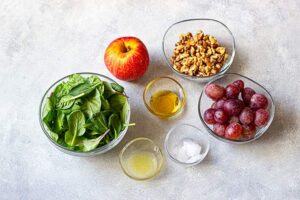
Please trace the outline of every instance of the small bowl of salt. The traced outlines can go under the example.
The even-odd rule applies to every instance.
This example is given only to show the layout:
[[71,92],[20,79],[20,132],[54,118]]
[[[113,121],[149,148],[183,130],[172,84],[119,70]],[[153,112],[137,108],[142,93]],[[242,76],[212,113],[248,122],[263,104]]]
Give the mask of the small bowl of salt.
[[196,127],[192,125],[186,124],[180,124],[171,129],[168,133],[165,139],[165,149],[167,153],[171,160],[175,161],[175,162],[185,166],[193,166],[199,164],[206,156],[208,152],[210,147],[208,138],[201,130]]

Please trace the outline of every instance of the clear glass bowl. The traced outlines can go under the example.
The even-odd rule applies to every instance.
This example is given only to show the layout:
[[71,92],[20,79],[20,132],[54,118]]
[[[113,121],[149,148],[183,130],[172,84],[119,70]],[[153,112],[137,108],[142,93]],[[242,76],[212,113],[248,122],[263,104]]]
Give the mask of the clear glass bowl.
[[[136,180],[147,180],[155,177],[160,172],[164,162],[164,158],[161,149],[150,139],[142,137],[134,139],[124,146],[119,155],[119,161],[122,169],[125,174],[129,177]],[[156,166],[152,173],[144,176],[143,177],[135,175],[130,169],[128,161],[132,155],[142,152],[144,153],[146,152],[151,154],[155,160]]]
[[[118,137],[109,143],[103,146],[97,148],[93,150],[86,152],[80,152],[71,150],[59,144],[54,141],[53,140],[49,134],[48,129],[44,124],[42,120],[42,111],[44,107],[46,98],[49,97],[57,85],[64,81],[67,81],[70,75],[64,77],[57,81],[52,85],[50,87],[45,93],[40,104],[39,111],[39,117],[40,125],[44,133],[51,143],[58,149],[67,154],[74,156],[78,156],[83,157],[99,155],[108,151],[114,147],[122,140],[125,135],[127,131],[128,127],[127,127],[121,132],[120,133]],[[80,73],[76,73],[82,75],[83,77],[87,77],[93,75],[98,76],[101,80],[109,82],[115,82],[114,80],[110,79],[110,78],[100,74],[87,72],[84,72]],[[129,112],[128,112],[126,121],[129,123],[130,117],[130,105],[129,108]]]
[[[200,82],[207,82],[211,80],[218,75],[223,74],[228,70],[233,61],[235,54],[235,41],[234,37],[232,33],[226,25],[219,21],[214,19],[206,19],[190,19],[177,22],[171,25],[166,31],[163,37],[162,46],[163,53],[168,66],[178,75],[184,78],[195,81]],[[215,75],[204,77],[191,76],[183,74],[179,72],[172,67],[173,65],[170,60],[173,54],[173,51],[175,47],[175,43],[179,41],[179,36],[183,33],[192,32],[190,33],[194,34],[201,29],[205,33],[214,36],[218,41],[221,46],[225,47],[227,52],[229,56],[225,63],[219,72]]]
[[[163,118],[167,118],[172,117],[179,113],[180,113],[186,102],[186,94],[184,89],[182,85],[176,80],[174,78],[163,76],[164,77],[160,77],[156,78],[148,83],[144,90],[143,95],[143,100],[146,107],[153,115]],[[164,90],[171,91],[175,93],[179,98],[181,102],[181,104],[177,111],[173,113],[165,115],[164,114],[158,113],[153,110],[150,105],[150,100],[152,96],[158,92]]]
[[[204,86],[199,99],[198,104],[198,110],[200,119],[204,126],[213,137],[219,140],[224,142],[238,144],[242,144],[250,142],[256,140],[264,134],[271,124],[273,120],[275,112],[275,107],[272,96],[271,95],[265,88],[258,83],[251,79],[245,76],[235,73],[228,73],[226,74],[217,76],[217,77],[209,82]],[[211,107],[211,106],[213,102],[204,92],[204,88],[209,84],[213,83],[225,86],[234,81],[239,79],[243,81],[244,81],[245,87],[249,87],[255,90],[256,93],[258,93],[262,94],[266,96],[269,102],[267,109],[269,113],[269,120],[267,124],[263,127],[261,128],[257,128],[256,134],[255,137],[249,140],[233,140],[221,137],[214,133],[212,129],[212,125],[207,124],[204,120],[203,115],[205,111],[206,110]]]
[[[198,164],[205,158],[208,153],[210,146],[208,138],[201,130],[196,127],[192,125],[186,124],[180,124],[171,129],[166,136],[164,145],[167,153],[171,160],[175,162],[184,166],[193,166]],[[178,148],[183,140],[190,140],[188,139],[192,140],[197,143],[201,146],[201,150],[199,159],[193,162],[183,162],[177,159],[176,156]]]

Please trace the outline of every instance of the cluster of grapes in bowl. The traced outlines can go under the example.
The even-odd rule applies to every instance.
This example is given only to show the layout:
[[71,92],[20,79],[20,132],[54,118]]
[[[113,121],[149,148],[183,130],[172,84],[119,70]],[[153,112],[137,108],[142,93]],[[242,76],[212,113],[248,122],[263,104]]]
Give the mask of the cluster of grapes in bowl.
[[268,100],[266,96],[262,94],[256,93],[252,88],[248,87],[244,87],[244,82],[241,80],[237,80],[232,83],[228,84],[225,88],[223,86],[213,83],[207,85],[205,89],[205,93],[208,97],[214,101],[210,108],[205,111],[203,116],[204,120],[207,124],[213,125],[213,132],[219,136],[227,139],[234,140],[239,140],[246,141],[254,138],[256,133],[256,129],[263,127],[268,123],[269,117],[269,113],[266,109],[268,106]]

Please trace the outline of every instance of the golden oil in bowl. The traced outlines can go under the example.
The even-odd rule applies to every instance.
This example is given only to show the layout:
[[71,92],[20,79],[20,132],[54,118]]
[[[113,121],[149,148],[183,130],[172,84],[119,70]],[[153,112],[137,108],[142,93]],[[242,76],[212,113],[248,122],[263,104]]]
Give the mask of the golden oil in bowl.
[[180,83],[172,77],[162,76],[163,77],[158,77],[154,79],[148,83],[144,90],[143,96],[143,100],[145,105],[149,112],[158,117],[163,118],[169,118],[177,116],[182,110],[185,104],[186,100],[186,95],[184,89]]
[[157,91],[153,96],[151,96],[150,102],[150,106],[153,111],[154,112],[159,115],[167,116],[172,115],[178,111],[181,107],[182,102],[175,92],[174,92],[167,90]]

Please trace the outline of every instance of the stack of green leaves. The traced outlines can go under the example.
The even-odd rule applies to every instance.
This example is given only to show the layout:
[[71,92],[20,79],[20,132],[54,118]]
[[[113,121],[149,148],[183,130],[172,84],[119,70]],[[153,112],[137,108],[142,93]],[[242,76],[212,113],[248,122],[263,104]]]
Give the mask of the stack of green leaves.
[[127,126],[126,121],[129,109],[129,106],[127,98],[124,94],[124,88],[116,83],[110,83],[100,80],[98,76],[93,75],[86,78],[78,74],[69,75],[68,81],[60,83],[46,100],[42,114],[42,120],[49,134],[53,140],[59,144],[64,146],[71,150],[84,152],[89,151],[106,144],[117,138],[122,130]]

